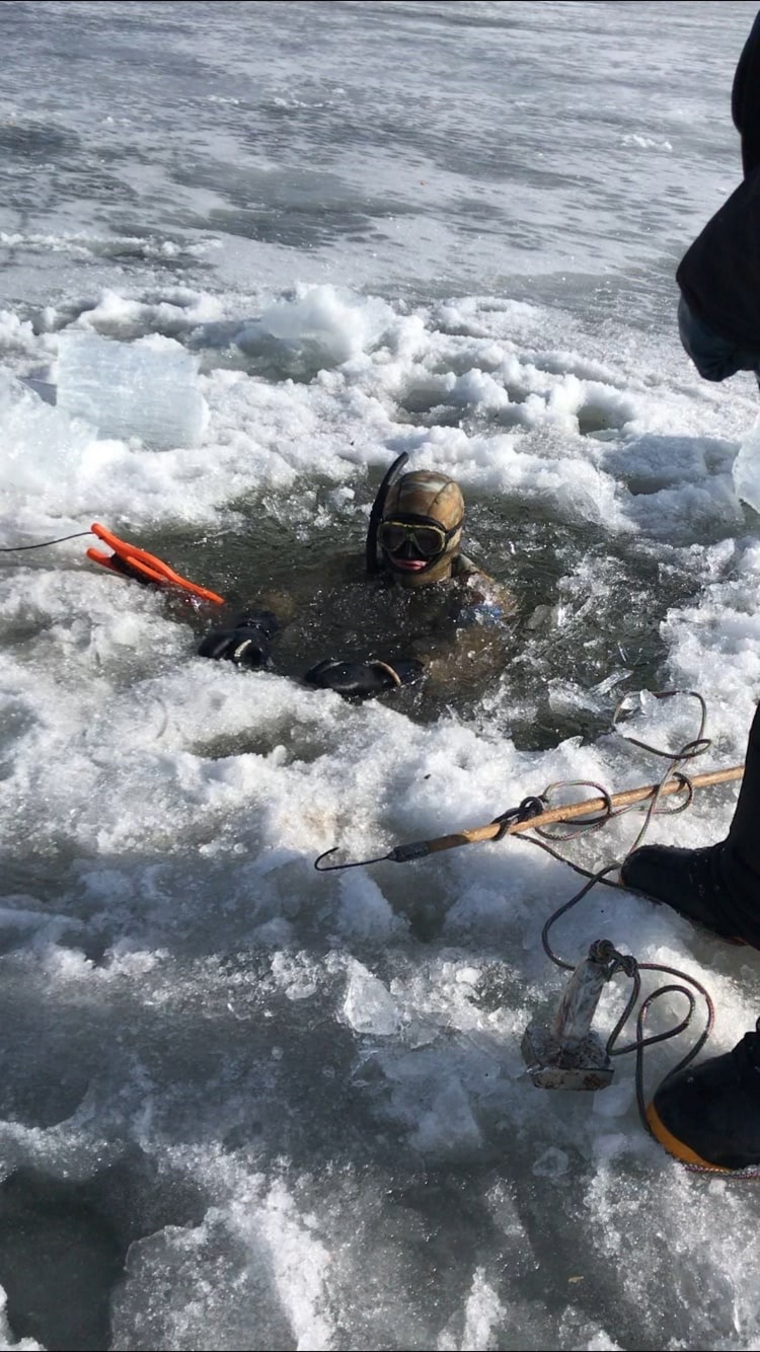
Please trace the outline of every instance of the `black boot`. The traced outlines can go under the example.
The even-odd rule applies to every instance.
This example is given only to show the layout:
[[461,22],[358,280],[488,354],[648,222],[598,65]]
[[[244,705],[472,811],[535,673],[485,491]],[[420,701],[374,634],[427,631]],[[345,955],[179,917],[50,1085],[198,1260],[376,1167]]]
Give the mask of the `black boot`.
[[690,920],[729,940],[742,941],[760,949],[760,705],[750,731],[743,779],[735,813],[727,839],[713,846],[695,850],[661,846],[645,846],[633,852],[621,867],[621,880],[626,887],[665,903]]
[[760,1164],[760,1023],[757,1031],[746,1034],[732,1051],[671,1075],[661,1085],[647,1109],[647,1120],[654,1136],[667,1151],[682,1162],[722,1170],[737,1170]]

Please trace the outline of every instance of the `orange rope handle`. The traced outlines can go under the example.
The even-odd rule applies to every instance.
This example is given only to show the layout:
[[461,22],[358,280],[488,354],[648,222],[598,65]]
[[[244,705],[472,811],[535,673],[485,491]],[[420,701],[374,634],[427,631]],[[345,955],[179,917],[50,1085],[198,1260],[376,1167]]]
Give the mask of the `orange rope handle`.
[[[96,522],[91,525],[91,532],[113,550],[114,555],[156,584],[173,586],[201,599],[220,605],[226,604],[225,599],[210,590],[195,584],[177,573],[167,564],[155,556],[121,539]],[[92,548],[87,550],[87,556],[97,563],[107,567],[112,567],[110,558],[97,549]]]

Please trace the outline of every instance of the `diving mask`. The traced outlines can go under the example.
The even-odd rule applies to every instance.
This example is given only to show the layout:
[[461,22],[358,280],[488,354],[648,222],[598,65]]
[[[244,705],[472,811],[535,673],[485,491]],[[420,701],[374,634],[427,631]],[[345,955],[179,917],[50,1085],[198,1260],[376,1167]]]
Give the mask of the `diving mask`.
[[378,531],[378,541],[382,549],[391,556],[400,555],[404,550],[426,561],[433,560],[445,552],[450,541],[461,528],[461,520],[452,529],[447,530],[432,520],[413,518],[392,517],[381,521]]

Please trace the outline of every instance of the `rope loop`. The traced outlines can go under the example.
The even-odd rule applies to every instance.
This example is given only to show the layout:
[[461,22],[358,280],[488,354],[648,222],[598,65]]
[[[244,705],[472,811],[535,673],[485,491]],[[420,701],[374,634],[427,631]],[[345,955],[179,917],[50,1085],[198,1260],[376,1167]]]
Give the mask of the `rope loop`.
[[677,815],[688,809],[692,804],[695,790],[691,777],[683,771],[673,770],[670,778],[681,780],[681,788],[675,792],[686,792],[686,799],[681,803],[677,802],[670,806],[657,806],[654,811],[654,815]]
[[618,814],[613,808],[611,794],[605,787],[593,781],[581,780],[571,780],[567,781],[558,781],[549,785],[542,796],[547,805],[551,806],[551,795],[554,790],[577,787],[593,789],[604,802],[604,806],[597,817],[583,819],[573,828],[563,831],[559,826],[552,826],[536,828],[536,834],[546,840],[560,843],[572,840],[587,833],[600,829],[605,823]]
[[707,708],[704,698],[696,691],[675,689],[658,692],[650,692],[654,699],[663,700],[683,696],[697,700],[700,706],[700,722],[697,737],[684,745],[680,750],[673,752],[656,747],[634,737],[628,736],[619,731],[618,723],[623,713],[630,711],[632,695],[626,695],[616,706],[612,719],[612,728],[626,741],[653,755],[666,758],[675,763],[685,759],[691,759],[702,754],[708,750],[712,743],[704,734],[707,718]]
[[507,834],[509,826],[515,822],[524,822],[542,814],[546,806],[546,800],[543,796],[529,795],[524,798],[518,806],[507,810],[493,819],[492,824],[500,824],[500,829],[493,839],[498,842]]

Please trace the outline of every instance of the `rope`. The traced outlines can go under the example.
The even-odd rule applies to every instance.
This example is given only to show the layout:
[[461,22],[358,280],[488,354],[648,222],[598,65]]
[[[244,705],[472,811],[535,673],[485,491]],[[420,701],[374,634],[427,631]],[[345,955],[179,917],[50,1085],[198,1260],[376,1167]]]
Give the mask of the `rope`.
[[500,824],[500,830],[491,838],[496,841],[500,841],[508,832],[511,825],[526,823],[543,814],[546,800],[541,796],[526,796],[517,807],[508,810],[493,819],[492,825]]
[[[713,1001],[705,987],[695,978],[675,968],[655,963],[641,963],[631,955],[623,955],[610,947],[608,979],[620,970],[634,983],[623,1013],[607,1040],[606,1050],[609,1057],[634,1053],[637,1108],[645,1131],[655,1139],[646,1115],[646,1098],[644,1088],[644,1052],[646,1048],[681,1035],[690,1025],[696,1012],[697,994],[703,998],[706,1008],[705,1026],[693,1046],[669,1074],[681,1071],[698,1055],[712,1032],[715,1014]],[[668,761],[667,768],[653,790],[644,823],[622,861],[616,861],[593,873],[561,855],[549,842],[562,843],[598,829],[611,819],[632,810],[634,802],[614,807],[611,795],[601,786],[595,785],[602,801],[601,816],[594,820],[584,822],[568,833],[556,835],[549,826],[535,827],[536,836],[520,832],[522,840],[537,846],[587,879],[583,886],[548,918],[542,930],[542,945],[551,962],[568,972],[574,970],[576,964],[564,961],[553,949],[549,940],[550,931],[559,919],[582,900],[599,882],[623,892],[621,884],[609,880],[606,875],[620,868],[628,856],[641,845],[655,813],[684,811],[693,802],[694,782],[678,767],[682,762],[695,759],[709,749],[712,740],[704,737],[707,705],[697,692],[665,691],[655,698],[670,698],[678,694],[688,694],[699,701],[701,712],[698,736],[674,752],[651,746],[629,736],[623,739]],[[683,994],[688,1004],[687,1014],[676,1025],[659,1034],[645,1036],[646,1019],[654,1003],[667,994]],[[616,1044],[641,998],[641,973],[646,971],[675,977],[678,984],[666,984],[649,993],[639,1004],[634,1039],[622,1047]],[[687,800],[673,809],[659,806],[667,780],[679,779],[687,794]],[[547,803],[552,790],[579,782],[570,780],[563,785],[550,785],[541,798]],[[615,711],[614,725],[623,704]]]
[[88,530],[79,532],[52,540],[32,544],[22,545],[11,547],[0,547],[0,553],[7,553],[44,548],[60,543],[92,534],[92,531]]

